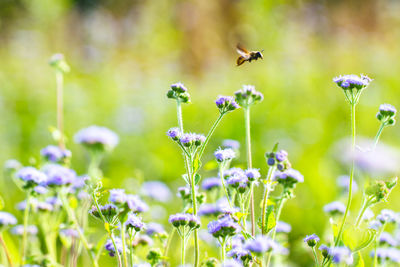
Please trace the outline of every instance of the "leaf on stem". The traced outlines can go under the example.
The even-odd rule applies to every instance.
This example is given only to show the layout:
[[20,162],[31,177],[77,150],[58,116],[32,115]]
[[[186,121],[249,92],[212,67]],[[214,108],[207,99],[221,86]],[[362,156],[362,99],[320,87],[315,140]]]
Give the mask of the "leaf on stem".
[[269,205],[268,207],[267,205],[265,216],[265,221],[264,230],[262,227],[262,218],[260,217],[258,221],[258,225],[259,227],[262,231],[263,232],[267,234],[268,232],[276,226],[276,221],[275,217],[274,212],[275,207],[273,205]]

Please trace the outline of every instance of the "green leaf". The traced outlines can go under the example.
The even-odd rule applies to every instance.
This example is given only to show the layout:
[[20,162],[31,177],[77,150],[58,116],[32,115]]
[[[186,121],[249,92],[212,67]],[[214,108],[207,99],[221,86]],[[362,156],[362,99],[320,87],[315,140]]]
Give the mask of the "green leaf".
[[265,233],[267,233],[276,226],[276,221],[274,213],[274,208],[276,208],[272,205],[268,205],[270,206],[267,206],[265,216],[265,222],[264,229],[262,229],[262,218],[259,218],[258,223],[259,228]]
[[196,173],[194,179],[195,186],[196,185],[198,185],[199,181],[200,183],[201,177],[200,175]]
[[350,226],[343,231],[343,234],[342,239],[344,244],[350,249],[354,252],[357,252],[367,247],[374,239],[376,231],[372,229],[366,229],[358,228],[354,226]]
[[276,143],[273,148],[272,152],[276,153],[278,150],[279,143]]
[[367,247],[375,240],[376,232],[376,231],[372,229],[368,229],[364,232],[363,241],[363,242],[357,246],[354,250],[354,252],[358,252]]
[[365,264],[362,256],[360,252],[358,252],[354,254],[354,261],[353,266],[356,267],[365,267]]
[[251,239],[253,238],[251,234],[246,231],[241,231],[241,232],[243,236],[246,240]]
[[193,172],[195,173],[199,170],[201,166],[201,162],[199,158],[199,156],[197,153],[193,161]]

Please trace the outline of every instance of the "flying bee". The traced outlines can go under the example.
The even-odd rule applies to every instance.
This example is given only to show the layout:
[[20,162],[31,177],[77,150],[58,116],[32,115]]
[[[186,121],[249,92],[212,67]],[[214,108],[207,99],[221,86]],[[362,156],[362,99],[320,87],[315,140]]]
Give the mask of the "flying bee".
[[238,52],[240,56],[238,58],[236,62],[238,67],[239,66],[243,64],[243,63],[247,61],[250,62],[253,60],[258,60],[259,58],[263,59],[263,57],[262,52],[265,50],[257,51],[249,51],[241,45],[239,43],[236,48],[237,48],[237,52]]

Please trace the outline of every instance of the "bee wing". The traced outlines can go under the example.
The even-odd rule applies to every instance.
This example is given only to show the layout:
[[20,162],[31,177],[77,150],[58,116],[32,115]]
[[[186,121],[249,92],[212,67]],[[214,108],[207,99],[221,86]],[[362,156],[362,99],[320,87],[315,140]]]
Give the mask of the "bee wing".
[[241,56],[242,57],[245,59],[249,59],[250,57],[250,52],[240,44],[237,44],[236,49],[237,47],[237,51]]
[[243,56],[242,56],[238,57],[238,58],[236,62],[237,66],[239,66],[243,64],[246,60],[247,59],[243,58]]

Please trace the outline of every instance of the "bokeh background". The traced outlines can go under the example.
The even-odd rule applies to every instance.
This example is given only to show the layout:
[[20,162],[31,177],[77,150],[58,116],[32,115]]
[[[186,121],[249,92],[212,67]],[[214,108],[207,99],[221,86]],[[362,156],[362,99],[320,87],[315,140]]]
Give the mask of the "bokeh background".
[[[265,100],[252,109],[253,164],[266,174],[264,154],[277,142],[289,153],[293,166],[305,175],[305,183],[298,186],[295,199],[289,200],[281,218],[292,225],[289,261],[296,266],[311,266],[311,254],[302,243],[303,236],[314,232],[321,235],[330,229],[327,216],[322,213],[322,206],[342,196],[335,182],[337,177],[348,172],[348,167],[340,162],[341,152],[333,147],[350,133],[349,108],[340,89],[333,84],[332,78],[340,74],[364,73],[375,79],[363,94],[357,112],[357,129],[360,136],[371,138],[375,135],[379,125],[375,117],[379,104],[387,102],[399,107],[400,97],[400,2],[395,0],[277,1],[256,0],[252,1],[226,0],[215,1],[193,0],[144,1],[76,0],[0,0],[0,163],[12,157],[27,165],[38,159],[40,149],[53,142],[48,127],[56,125],[56,97],[54,72],[46,62],[56,51],[64,54],[72,70],[65,78],[65,125],[69,148],[73,153],[72,165],[80,173],[85,173],[88,156],[81,147],[73,142],[73,134],[83,127],[94,124],[110,127],[120,135],[120,145],[103,162],[106,186],[123,187],[134,193],[143,180],[162,180],[174,191],[185,182],[179,177],[184,170],[179,149],[165,135],[166,130],[176,125],[175,104],[164,96],[171,83],[181,81],[189,88],[193,104],[183,106],[185,128],[205,134],[218,114],[213,102],[219,94],[231,94],[245,84],[252,84],[265,95]],[[212,161],[212,153],[226,137],[244,142],[243,112],[239,110],[226,116],[208,147],[206,159]],[[237,41],[252,49],[264,50],[264,60],[235,67]],[[15,203],[25,198],[12,182],[2,179],[0,191],[8,211],[15,211]],[[381,141],[395,148],[400,146],[398,126],[384,130]],[[399,210],[400,190],[396,187],[388,204],[377,206],[375,212],[384,206]],[[364,179],[393,177],[398,170],[392,169],[391,174],[357,175],[361,185]],[[354,214],[360,205],[361,193],[357,193],[354,203]],[[168,214],[179,211],[179,207],[165,205]],[[213,171],[204,170],[203,177],[215,175]],[[245,162],[243,149],[237,165]],[[209,255],[218,256],[217,250],[210,249]],[[104,258],[104,264],[114,262]]]

